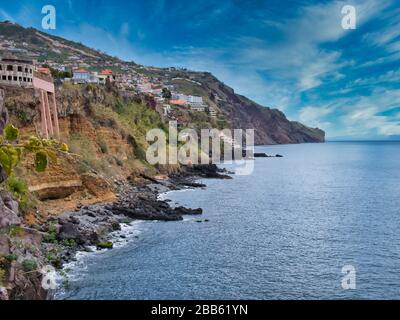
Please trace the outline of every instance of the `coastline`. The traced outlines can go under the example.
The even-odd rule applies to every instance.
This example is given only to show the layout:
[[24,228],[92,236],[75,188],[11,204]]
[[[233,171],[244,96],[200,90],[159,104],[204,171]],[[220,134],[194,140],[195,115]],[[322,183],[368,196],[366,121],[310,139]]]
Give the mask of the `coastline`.
[[[73,212],[66,212],[49,223],[57,224],[57,240],[64,244],[53,262],[59,271],[58,280],[65,278],[65,270],[75,263],[79,263],[79,258],[88,254],[94,254],[98,251],[113,249],[121,246],[119,242],[123,242],[125,246],[138,236],[131,229],[136,228],[131,223],[143,221],[182,221],[185,215],[196,215],[201,216],[202,208],[189,208],[181,206],[172,206],[168,199],[164,197],[167,193],[173,191],[206,187],[206,185],[197,183],[197,179],[211,178],[218,179],[231,179],[231,176],[226,175],[227,171],[219,168],[215,165],[199,165],[191,168],[187,167],[179,173],[160,180],[144,176],[140,184],[128,181],[120,186],[119,197],[115,203],[88,206],[84,206]],[[61,289],[47,291],[46,299],[51,300],[57,298],[57,294]],[[45,251],[50,252],[54,251],[54,245],[47,242],[44,246]]]

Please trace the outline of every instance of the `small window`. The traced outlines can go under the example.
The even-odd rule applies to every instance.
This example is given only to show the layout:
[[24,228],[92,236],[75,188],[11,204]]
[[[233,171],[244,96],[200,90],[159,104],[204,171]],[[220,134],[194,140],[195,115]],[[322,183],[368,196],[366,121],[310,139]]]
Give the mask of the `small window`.
[[2,70],[2,65],[0,65],[0,70]]
[[18,72],[22,72],[23,68],[22,70],[22,66],[18,66]]
[[7,71],[13,71],[13,66],[12,65],[8,65],[7,67]]
[[25,67],[25,73],[28,73],[29,72],[27,67],[26,69]]
[[29,72],[32,73],[32,69],[30,69]]
[[13,79],[14,81],[18,81],[18,77],[16,76],[14,76]]
[[21,82],[22,81],[22,77],[19,77],[19,81]]
[[25,77],[23,77],[23,82],[26,82],[27,80],[27,78]]
[[12,81],[12,76],[8,76],[8,81]]
[[4,74],[2,77],[2,80],[7,80],[7,78]]

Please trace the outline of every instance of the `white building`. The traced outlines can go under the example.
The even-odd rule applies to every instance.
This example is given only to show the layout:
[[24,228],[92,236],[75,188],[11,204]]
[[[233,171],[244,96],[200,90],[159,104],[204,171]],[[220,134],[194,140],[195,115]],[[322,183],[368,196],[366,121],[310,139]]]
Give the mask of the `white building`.
[[175,100],[181,100],[186,101],[190,108],[195,111],[204,112],[207,107],[207,106],[204,102],[202,97],[200,96],[195,96],[182,94],[178,93],[174,93],[171,97]]
[[72,81],[77,84],[94,83],[98,84],[99,82],[99,80],[97,72],[91,72],[84,69],[73,70],[73,76]]
[[168,104],[164,104],[163,107],[163,114],[164,116],[168,116],[168,115],[171,110],[171,106]]

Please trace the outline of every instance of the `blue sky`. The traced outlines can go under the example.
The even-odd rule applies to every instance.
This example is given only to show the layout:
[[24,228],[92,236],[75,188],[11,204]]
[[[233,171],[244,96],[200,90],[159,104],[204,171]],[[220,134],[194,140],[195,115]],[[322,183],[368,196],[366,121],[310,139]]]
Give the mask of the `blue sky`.
[[[245,95],[263,105],[280,109],[292,120],[299,120],[310,126],[317,126],[325,130],[328,138],[371,139],[386,139],[395,136],[400,137],[400,4],[398,0],[324,1],[298,0],[294,1],[204,0],[183,1],[177,0],[106,1],[100,0],[52,0],[40,1],[33,0],[3,1],[0,5],[0,20],[9,19],[26,26],[41,28],[41,7],[47,4],[53,4],[57,10],[57,29],[51,33],[78,41],[124,59],[147,65],[162,66],[178,66],[201,71],[210,71],[241,94]],[[341,26],[341,7],[349,4],[355,6],[357,15],[357,29],[345,31]]]

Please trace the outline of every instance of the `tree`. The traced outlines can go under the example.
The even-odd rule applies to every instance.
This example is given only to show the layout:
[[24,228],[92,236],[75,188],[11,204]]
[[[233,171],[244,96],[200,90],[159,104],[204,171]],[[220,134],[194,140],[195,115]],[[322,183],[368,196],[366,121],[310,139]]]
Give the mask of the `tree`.
[[20,162],[23,156],[30,154],[34,154],[34,164],[37,172],[43,172],[47,167],[49,159],[56,161],[59,153],[68,153],[68,146],[65,144],[52,139],[43,139],[33,136],[26,140],[19,140],[19,130],[11,124],[7,124],[3,131],[3,135],[0,135],[0,165],[1,173],[0,182],[4,182],[7,178],[11,176],[15,168]]
[[162,90],[162,94],[163,98],[167,99],[171,99],[172,98],[172,94],[170,90],[167,88],[163,88]]

